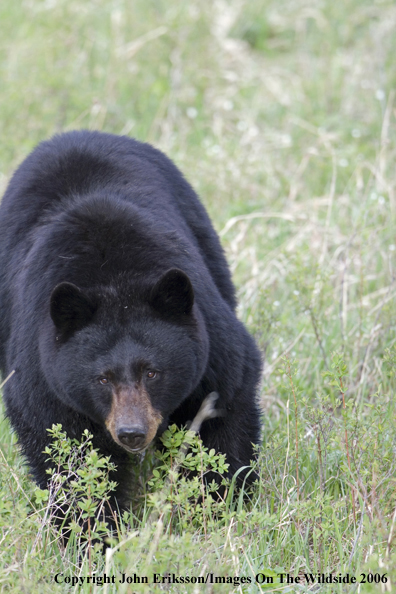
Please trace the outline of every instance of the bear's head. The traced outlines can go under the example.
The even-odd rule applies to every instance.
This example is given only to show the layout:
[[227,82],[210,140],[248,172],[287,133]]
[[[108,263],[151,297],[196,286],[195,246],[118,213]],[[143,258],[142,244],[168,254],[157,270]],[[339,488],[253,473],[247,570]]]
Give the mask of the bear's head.
[[137,452],[147,447],[154,438],[160,427],[165,428],[169,416],[195,390],[207,366],[209,343],[204,321],[194,300],[194,291],[189,278],[183,271],[174,268],[167,271],[143,292],[130,286],[128,290],[111,287],[96,289],[82,289],[69,282],[61,282],[52,291],[49,310],[50,320],[45,340],[41,342],[41,358],[48,383],[56,397],[75,411],[106,427],[115,442],[130,452]]

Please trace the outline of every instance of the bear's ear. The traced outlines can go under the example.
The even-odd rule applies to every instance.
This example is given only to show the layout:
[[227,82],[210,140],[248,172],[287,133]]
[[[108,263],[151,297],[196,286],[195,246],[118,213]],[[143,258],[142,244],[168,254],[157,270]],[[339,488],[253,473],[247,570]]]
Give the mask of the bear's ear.
[[76,331],[87,325],[91,320],[97,308],[97,306],[82,290],[72,283],[64,282],[59,284],[53,289],[50,300],[50,315],[58,331],[66,338],[70,336]]
[[194,301],[194,293],[192,285],[187,275],[182,271],[178,269],[170,269],[158,280],[151,291],[150,300],[152,306],[160,313],[171,317],[191,314]]

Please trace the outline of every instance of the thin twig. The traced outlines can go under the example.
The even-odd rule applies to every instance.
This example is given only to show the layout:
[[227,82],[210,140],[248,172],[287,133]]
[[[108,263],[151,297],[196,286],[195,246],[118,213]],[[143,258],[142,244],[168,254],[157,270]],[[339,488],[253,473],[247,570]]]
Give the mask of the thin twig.
[[297,402],[294,383],[293,382],[290,361],[287,357],[286,359],[287,371],[287,375],[289,379],[294,400],[295,408],[295,430],[296,434],[295,437],[296,459],[296,478],[297,498],[298,502],[300,498],[299,487],[299,465],[298,432],[298,415]]
[[4,388],[3,387],[8,381],[15,373],[15,370],[12,370],[10,373],[3,381],[0,385],[0,389]]

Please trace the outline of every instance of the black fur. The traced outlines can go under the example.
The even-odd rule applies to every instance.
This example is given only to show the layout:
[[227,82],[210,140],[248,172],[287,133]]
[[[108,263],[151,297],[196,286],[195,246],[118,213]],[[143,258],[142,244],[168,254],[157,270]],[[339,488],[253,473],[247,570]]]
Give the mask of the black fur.
[[[97,381],[102,374],[109,374],[118,385],[131,386],[142,382],[153,406],[163,417],[158,434],[170,423],[185,424],[194,417],[204,397],[213,390],[219,393],[217,406],[224,414],[203,424],[201,434],[205,445],[227,454],[231,474],[250,462],[260,429],[256,392],[260,375],[260,356],[255,343],[235,315],[235,293],[220,242],[199,199],[173,163],[155,148],[131,139],[95,132],[80,131],[63,134],[39,145],[14,173],[0,206],[0,365],[4,377],[15,369],[15,373],[4,388],[6,410],[38,485],[45,487],[47,480],[44,449],[48,442],[47,427],[59,422],[71,437],[79,438],[86,427],[94,434],[94,445],[117,464],[117,500],[124,505],[128,490],[130,454],[114,441],[105,425],[112,404],[111,390]],[[149,382],[143,371],[150,367],[159,371]]]

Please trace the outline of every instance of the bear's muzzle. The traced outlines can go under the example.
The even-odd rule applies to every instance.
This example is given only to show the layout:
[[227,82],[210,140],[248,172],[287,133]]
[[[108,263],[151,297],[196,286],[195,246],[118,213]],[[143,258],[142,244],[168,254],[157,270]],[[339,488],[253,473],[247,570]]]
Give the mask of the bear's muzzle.
[[110,412],[106,420],[105,424],[113,439],[117,443],[122,447],[130,452],[135,453],[145,449],[153,440],[162,421],[162,417],[160,413],[153,408],[147,391],[142,387],[135,385],[134,387],[126,386],[115,386],[112,395],[112,404]]

